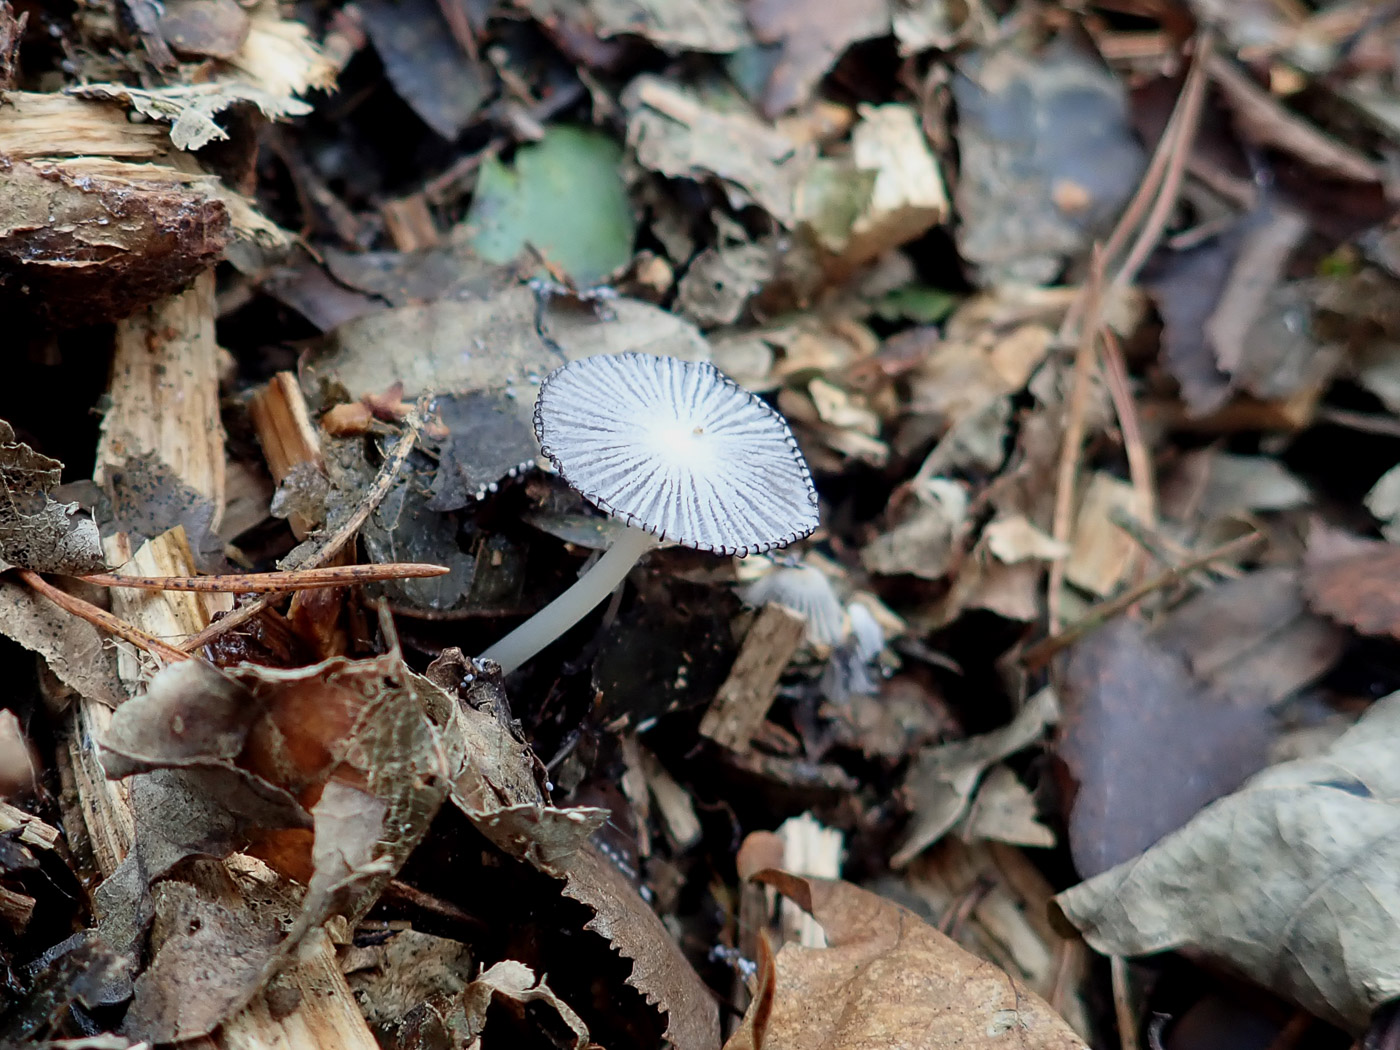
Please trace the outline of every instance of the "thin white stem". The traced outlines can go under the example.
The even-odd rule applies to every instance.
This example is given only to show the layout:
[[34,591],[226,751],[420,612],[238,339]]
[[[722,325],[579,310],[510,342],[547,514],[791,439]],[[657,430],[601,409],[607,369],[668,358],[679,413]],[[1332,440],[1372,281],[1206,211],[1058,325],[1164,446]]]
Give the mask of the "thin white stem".
[[549,604],[482,653],[480,658],[494,660],[502,666],[504,673],[511,673],[577,623],[619,586],[639,559],[659,544],[656,538],[639,529],[627,527],[618,535],[609,549],[581,578]]

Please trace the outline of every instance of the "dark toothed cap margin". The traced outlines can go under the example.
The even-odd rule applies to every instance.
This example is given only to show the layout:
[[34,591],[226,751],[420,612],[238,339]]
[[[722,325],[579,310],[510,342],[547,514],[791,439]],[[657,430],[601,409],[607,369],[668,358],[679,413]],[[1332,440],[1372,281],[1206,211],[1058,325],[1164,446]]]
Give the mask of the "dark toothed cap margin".
[[785,420],[765,402],[742,388],[711,364],[637,353],[583,358],[556,369],[542,382],[534,414],[535,431],[543,452],[567,483],[600,508],[661,540],[709,552],[742,556],[782,547],[810,535],[818,526],[818,501],[810,471]]

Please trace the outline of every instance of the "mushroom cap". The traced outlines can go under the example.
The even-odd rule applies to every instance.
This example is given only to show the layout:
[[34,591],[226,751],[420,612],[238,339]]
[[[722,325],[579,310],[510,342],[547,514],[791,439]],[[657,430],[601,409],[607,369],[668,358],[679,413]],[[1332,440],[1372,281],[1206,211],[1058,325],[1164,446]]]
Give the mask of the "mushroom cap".
[[818,525],[818,500],[809,469],[783,416],[709,364],[638,353],[582,358],[556,369],[542,382],[534,414],[535,431],[542,450],[568,484],[601,509],[663,540],[704,551],[742,556],[782,547],[811,534]]

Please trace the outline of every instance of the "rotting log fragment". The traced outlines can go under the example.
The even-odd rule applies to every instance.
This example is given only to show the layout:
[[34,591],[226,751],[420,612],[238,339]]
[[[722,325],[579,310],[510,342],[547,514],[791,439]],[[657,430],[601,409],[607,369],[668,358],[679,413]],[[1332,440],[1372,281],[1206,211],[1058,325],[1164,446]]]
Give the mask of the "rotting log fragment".
[[70,326],[122,318],[151,302],[174,293],[220,259],[231,236],[229,210],[201,184],[206,180],[157,165],[134,164],[106,158],[83,157],[60,161],[28,161],[0,158],[6,189],[0,196],[0,310],[20,309],[51,325]]
[[6,92],[0,104],[0,234],[0,307],[8,317],[29,318],[57,327],[118,320],[178,291],[222,258],[233,241],[244,243],[257,253],[281,252],[288,242],[285,234],[255,210],[251,203],[203,170],[195,158],[176,150],[164,125],[131,123],[123,106],[60,95]]

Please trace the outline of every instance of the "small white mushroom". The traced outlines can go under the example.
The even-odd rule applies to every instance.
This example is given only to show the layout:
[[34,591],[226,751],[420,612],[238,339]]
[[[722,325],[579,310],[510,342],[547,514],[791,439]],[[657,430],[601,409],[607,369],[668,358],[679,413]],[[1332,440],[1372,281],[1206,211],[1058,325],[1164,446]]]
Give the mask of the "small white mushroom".
[[565,481],[591,502],[628,526],[596,564],[569,589],[481,655],[512,671],[570,628],[616,588],[641,556],[665,542],[719,554],[744,556],[783,547],[812,533],[818,525],[818,500],[807,465],[783,416],[707,363],[630,353],[581,359],[558,368],[542,381],[533,418],[541,449]]
[[858,602],[851,602],[845,607],[850,628],[851,640],[856,654],[864,662],[869,663],[875,661],[884,650],[885,638],[882,627],[865,605]]
[[780,604],[803,616],[807,620],[806,636],[809,643],[831,648],[843,641],[847,634],[843,607],[830,580],[820,569],[799,564],[779,567],[745,587],[742,592],[743,600],[752,606],[760,606],[770,602]]

